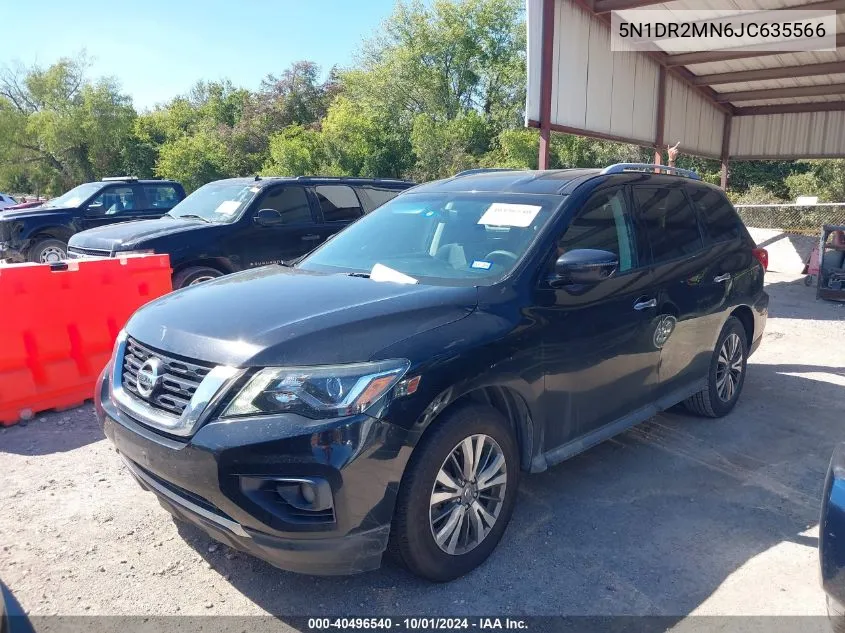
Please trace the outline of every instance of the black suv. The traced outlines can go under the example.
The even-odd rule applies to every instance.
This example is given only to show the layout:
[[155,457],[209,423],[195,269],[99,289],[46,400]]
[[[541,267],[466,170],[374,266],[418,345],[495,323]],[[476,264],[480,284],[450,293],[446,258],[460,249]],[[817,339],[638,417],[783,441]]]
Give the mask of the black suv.
[[113,256],[129,253],[165,253],[169,255],[173,274],[173,287],[177,289],[246,269],[295,259],[312,250],[329,237],[360,217],[412,186],[411,182],[382,179],[299,177],[291,178],[258,177],[229,179],[209,183],[195,191],[161,220],[92,230],[77,235],[70,241],[70,257]]
[[168,180],[140,180],[130,177],[114,177],[77,186],[68,192],[37,207],[15,211],[7,211],[0,214],[0,258],[12,262],[53,262],[65,259],[67,255],[67,244],[72,235],[90,228],[133,220],[159,218],[186,197],[181,183]]
[[293,266],[268,266],[172,293],[141,308],[128,322],[95,391],[96,411],[104,429],[134,476],[176,516],[199,526],[215,538],[290,570],[318,574],[359,572],[377,567],[387,547],[415,574],[443,582],[466,573],[488,557],[505,531],[516,497],[520,471],[540,472],[682,401],[694,413],[715,418],[730,413],[742,392],[748,356],[761,343],[769,298],[763,289],[766,255],[753,241],[722,191],[681,170],[658,174],[653,165],[617,165],[604,169],[475,173],[418,186],[364,217]]

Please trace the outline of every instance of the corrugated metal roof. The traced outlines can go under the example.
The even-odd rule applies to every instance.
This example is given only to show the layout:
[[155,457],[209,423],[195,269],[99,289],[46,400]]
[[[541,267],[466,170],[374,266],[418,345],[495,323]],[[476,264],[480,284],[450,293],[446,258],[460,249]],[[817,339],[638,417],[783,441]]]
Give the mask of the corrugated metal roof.
[[[734,157],[782,157],[845,156],[845,92],[836,87],[824,94],[815,94],[816,90],[801,90],[797,96],[781,89],[845,84],[845,50],[760,54],[753,50],[730,53],[749,56],[688,64],[676,72],[671,60],[656,54],[610,51],[609,30],[606,19],[589,12],[579,0],[556,0],[551,122],[561,129],[654,145],[660,137],[666,142],[681,141],[681,151],[699,155],[720,156],[726,111],[732,114],[729,154]],[[805,7],[819,0],[676,0],[648,6],[671,11],[692,11],[701,18],[712,17],[714,10],[725,16],[739,11]],[[528,118],[537,121],[539,116],[542,0],[527,0],[529,41]],[[665,115],[662,136],[657,129],[657,89],[660,64],[671,66],[666,81]],[[755,77],[756,70],[791,68],[787,77]],[[826,68],[825,74],[803,75],[808,65],[838,63],[843,65]],[[709,81],[700,78],[734,72],[747,73],[740,80],[719,84],[730,76]],[[836,32],[845,36],[845,12],[836,18]],[[732,102],[716,103],[718,96],[740,93]],[[714,51],[711,59],[726,55]]]

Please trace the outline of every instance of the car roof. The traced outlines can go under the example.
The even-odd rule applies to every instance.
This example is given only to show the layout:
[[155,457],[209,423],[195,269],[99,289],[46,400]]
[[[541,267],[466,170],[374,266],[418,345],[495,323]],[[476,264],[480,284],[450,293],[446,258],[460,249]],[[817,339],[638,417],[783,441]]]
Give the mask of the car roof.
[[250,185],[262,188],[275,184],[282,183],[317,184],[376,184],[391,187],[410,187],[416,185],[412,181],[384,178],[335,177],[323,176],[297,176],[293,177],[271,176],[262,176],[258,177],[244,177],[224,179],[215,182]]
[[676,185],[682,182],[702,186],[717,188],[702,181],[698,175],[688,170],[642,163],[619,163],[602,169],[596,168],[580,168],[544,170],[475,169],[462,172],[450,178],[431,182],[416,187],[413,192],[487,192],[567,195],[582,183],[595,178],[612,179],[627,183],[640,183],[647,182],[657,185]]
[[414,189],[414,193],[439,191],[446,192],[483,191],[488,192],[547,194],[561,194],[566,193],[585,180],[599,175],[602,170],[595,168],[588,169],[575,168],[571,169],[545,170],[472,170],[460,173],[453,177],[420,185]]

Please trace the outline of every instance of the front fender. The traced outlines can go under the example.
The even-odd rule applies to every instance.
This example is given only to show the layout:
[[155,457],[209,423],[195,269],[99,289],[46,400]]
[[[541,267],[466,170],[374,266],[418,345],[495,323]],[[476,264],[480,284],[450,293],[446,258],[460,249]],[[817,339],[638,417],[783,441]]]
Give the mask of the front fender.
[[544,432],[540,404],[543,391],[543,371],[539,342],[528,340],[526,333],[532,331],[493,313],[475,311],[463,319],[433,329],[390,346],[379,353],[377,358],[408,358],[413,362],[407,376],[421,375],[422,379],[415,394],[394,400],[389,407],[388,416],[392,422],[407,429],[407,441],[413,447],[442,412],[459,399],[479,390],[492,387],[501,389],[515,399],[515,406],[524,407],[524,415],[517,416],[521,421],[518,430],[523,462],[526,467],[543,444]]

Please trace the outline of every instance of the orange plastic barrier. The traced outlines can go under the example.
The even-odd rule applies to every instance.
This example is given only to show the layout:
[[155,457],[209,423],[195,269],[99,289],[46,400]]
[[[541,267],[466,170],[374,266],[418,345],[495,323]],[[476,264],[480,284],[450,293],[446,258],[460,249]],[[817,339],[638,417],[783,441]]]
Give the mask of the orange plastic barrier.
[[75,406],[92,397],[96,379],[108,361],[117,334],[135,310],[151,300],[171,291],[171,271],[168,255],[133,255],[114,259],[68,260],[66,270],[52,270],[49,264],[21,264],[0,266],[0,425],[10,425],[39,411]]

